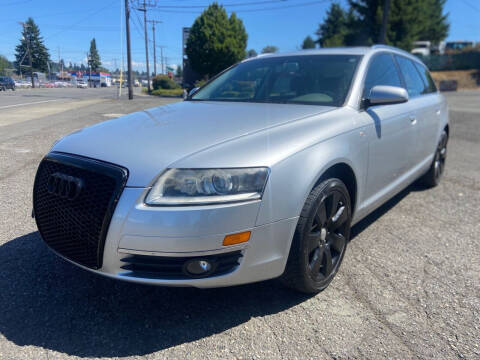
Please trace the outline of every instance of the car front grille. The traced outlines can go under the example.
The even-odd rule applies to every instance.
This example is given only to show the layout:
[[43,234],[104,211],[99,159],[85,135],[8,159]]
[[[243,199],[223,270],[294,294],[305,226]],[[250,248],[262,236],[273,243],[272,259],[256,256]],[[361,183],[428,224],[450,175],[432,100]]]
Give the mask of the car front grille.
[[[197,257],[193,256],[185,257],[167,257],[144,255],[130,255],[120,260],[125,263],[121,268],[128,271],[123,276],[157,279],[187,279],[223,275],[231,272],[237,268],[243,255],[241,251],[231,252]],[[197,260],[205,260],[211,263],[214,267],[213,271],[203,276],[193,276],[185,270],[185,265],[188,261]]]
[[87,158],[60,153],[51,153],[44,158],[40,164],[35,179],[33,197],[34,214],[40,234],[47,245],[59,254],[72,261],[93,269],[99,269],[102,265],[104,244],[111,218],[118,200],[128,177],[128,170],[119,166]]

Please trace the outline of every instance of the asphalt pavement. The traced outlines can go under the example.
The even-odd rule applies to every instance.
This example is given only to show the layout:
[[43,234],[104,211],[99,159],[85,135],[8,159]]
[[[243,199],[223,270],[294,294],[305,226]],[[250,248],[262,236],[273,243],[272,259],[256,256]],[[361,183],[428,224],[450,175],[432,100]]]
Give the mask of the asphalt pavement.
[[306,296],[284,289],[275,280],[238,287],[206,290],[152,287],[114,281],[84,271],[58,258],[42,243],[31,215],[31,197],[34,175],[39,162],[55,140],[79,128],[135,111],[161,105],[171,100],[137,95],[133,101],[117,98],[116,89],[36,89],[0,93],[0,359],[126,358],[130,359],[219,358],[411,359],[480,359],[480,90],[447,94],[451,112],[451,133],[445,177],[439,187],[428,190],[413,184],[353,228],[353,237],[338,275],[328,289],[315,296]]

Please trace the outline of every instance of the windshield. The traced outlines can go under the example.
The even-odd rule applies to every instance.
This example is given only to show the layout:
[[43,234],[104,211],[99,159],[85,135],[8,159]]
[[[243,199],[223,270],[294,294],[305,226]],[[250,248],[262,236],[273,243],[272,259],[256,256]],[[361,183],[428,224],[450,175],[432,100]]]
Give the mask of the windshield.
[[354,73],[361,56],[349,55],[301,55],[297,56],[271,57],[261,58],[241,63],[222,74],[193,95],[190,100],[199,101],[222,101],[284,103],[336,106],[342,106],[348,93]]

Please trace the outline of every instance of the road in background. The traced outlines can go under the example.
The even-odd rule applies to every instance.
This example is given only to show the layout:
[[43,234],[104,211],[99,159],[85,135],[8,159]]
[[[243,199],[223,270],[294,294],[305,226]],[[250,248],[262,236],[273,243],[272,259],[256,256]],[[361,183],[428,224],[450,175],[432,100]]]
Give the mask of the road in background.
[[[114,281],[92,274],[67,263],[50,252],[40,239],[34,221],[30,216],[33,179],[39,162],[55,140],[77,129],[120,115],[165,103],[163,99],[141,96],[130,102],[123,99],[115,100],[110,89],[39,89],[13,93],[0,93],[0,345],[0,359],[119,358],[141,359],[174,358],[387,358],[402,359],[411,358],[472,359],[480,357],[480,222],[478,210],[480,206],[480,92],[462,92],[447,95],[451,109],[451,136],[445,177],[439,187],[428,190],[412,185],[356,226],[339,274],[327,290],[311,297],[286,290],[273,281],[231,288],[205,290],[151,287]],[[7,108],[3,106],[55,99],[51,102]]]

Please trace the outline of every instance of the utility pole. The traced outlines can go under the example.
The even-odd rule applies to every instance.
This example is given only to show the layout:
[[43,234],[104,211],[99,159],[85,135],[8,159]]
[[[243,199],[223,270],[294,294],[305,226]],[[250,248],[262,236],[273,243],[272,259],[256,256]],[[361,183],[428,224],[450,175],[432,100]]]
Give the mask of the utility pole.
[[145,42],[146,62],[147,82],[147,90],[149,94],[151,93],[150,84],[149,60],[148,55],[148,39],[147,24],[147,20],[146,11],[147,13],[146,4],[146,0],[143,0],[143,8],[139,8],[136,10],[143,11],[144,13],[144,22]]
[[379,38],[379,43],[382,44],[386,44],[386,33],[388,21],[389,10],[390,4],[390,0],[384,0],[383,17],[382,22],[382,26]]
[[152,20],[148,20],[148,22],[152,23],[153,41],[153,47],[154,65],[154,76],[158,75],[157,74],[156,67],[156,46],[155,25],[161,23],[162,23],[162,21]]
[[90,89],[92,87],[91,84],[91,57],[89,53],[87,53],[87,58],[89,69],[89,81],[88,81]]
[[163,50],[164,46],[162,46],[160,47],[161,53],[161,64],[162,70],[161,68],[161,73],[164,74],[164,63]]
[[[26,44],[27,48],[27,52],[29,60],[30,74],[31,78],[32,88],[35,88],[35,84],[33,74],[33,67],[31,54],[30,47],[30,38],[27,33],[26,30],[29,26],[29,25],[23,22],[19,22],[19,24],[23,26],[25,37]],[[21,68],[21,63],[20,66]]]
[[[130,18],[129,0],[125,0],[125,5],[126,27],[126,31],[127,53],[127,57],[128,81],[128,96],[129,100],[133,100],[133,92],[132,69],[131,49],[130,38],[130,33],[129,16]],[[122,85],[121,83],[120,86]]]
[[60,47],[58,47],[58,63],[59,65],[60,75],[62,78],[63,80],[63,64],[61,64],[61,58],[60,51]]

